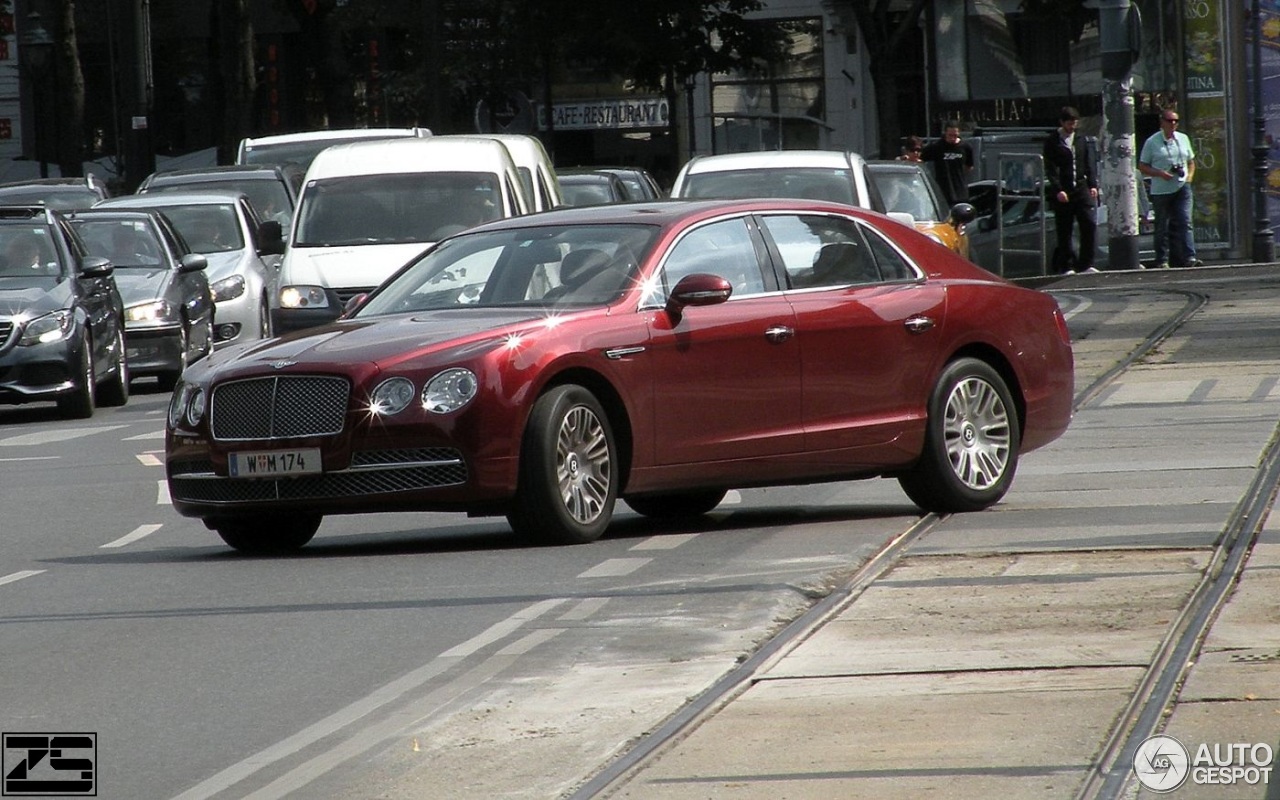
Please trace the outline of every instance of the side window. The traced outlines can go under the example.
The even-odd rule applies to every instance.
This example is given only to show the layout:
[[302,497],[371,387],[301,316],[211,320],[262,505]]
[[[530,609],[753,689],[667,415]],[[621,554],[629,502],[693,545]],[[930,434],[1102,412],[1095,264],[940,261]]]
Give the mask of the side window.
[[663,298],[653,298],[661,301],[682,278],[690,274],[705,273],[722,277],[733,283],[733,296],[765,292],[765,288],[756,251],[744,218],[738,218],[708,224],[690,231],[673,247],[663,267],[663,279],[659,290],[664,292]]
[[762,217],[763,226],[773,240],[782,259],[790,288],[831,287],[875,282],[881,280],[876,259],[869,249],[854,221],[843,217],[812,215],[770,215]]
[[910,265],[898,251],[886,241],[882,234],[869,226],[865,226],[864,230],[867,243],[879,267],[881,273],[886,281],[900,281],[913,280],[918,276]]

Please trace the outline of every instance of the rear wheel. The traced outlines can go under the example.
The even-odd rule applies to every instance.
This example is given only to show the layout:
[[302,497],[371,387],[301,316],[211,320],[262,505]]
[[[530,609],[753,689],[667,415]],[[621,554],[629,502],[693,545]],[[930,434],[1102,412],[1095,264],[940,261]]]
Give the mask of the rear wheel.
[[723,489],[712,489],[688,492],[648,495],[624,498],[627,505],[639,514],[656,519],[674,519],[694,517],[705,514],[716,508],[723,500],[728,491]]
[[241,552],[249,554],[281,554],[296,551],[308,543],[316,533],[322,520],[321,515],[294,515],[265,516],[248,518],[223,518],[210,520],[208,524],[218,533],[226,544]]
[[962,358],[948,365],[940,377],[931,395],[924,450],[918,464],[909,472],[899,477],[900,484],[911,500],[925,510],[943,513],[981,510],[997,503],[1008,490],[1016,471],[1020,441],[1016,409],[1004,380],[991,366],[974,358]]
[[519,480],[514,506],[506,518],[517,533],[532,540],[552,544],[579,544],[597,540],[609,525],[616,499],[617,451],[610,425],[601,405],[590,392],[581,386],[567,385],[553,388],[535,402],[522,443]]
[[99,404],[103,406],[122,406],[126,404],[129,398],[129,373],[123,331],[117,330],[115,348],[117,356],[116,368],[111,376],[97,391]]
[[92,417],[96,404],[96,388],[93,364],[92,343],[90,335],[86,332],[83,338],[78,361],[74,367],[79,376],[75,379],[75,386],[72,392],[58,398],[57,403],[60,412],[66,417],[80,419]]

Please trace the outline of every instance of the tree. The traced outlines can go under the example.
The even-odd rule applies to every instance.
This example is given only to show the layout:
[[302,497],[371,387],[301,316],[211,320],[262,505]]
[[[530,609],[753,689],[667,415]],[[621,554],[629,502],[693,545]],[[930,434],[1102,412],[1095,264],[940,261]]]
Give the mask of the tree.
[[51,35],[54,41],[54,66],[57,121],[55,128],[55,156],[62,176],[83,176],[83,165],[86,149],[85,116],[85,88],[76,36],[74,0],[52,0]]
[[253,100],[256,87],[254,39],[248,0],[216,0],[210,4],[209,85],[215,111],[215,126],[218,163],[233,164],[241,138],[251,135],[253,122]]
[[849,9],[856,20],[865,46],[870,75],[874,91],[879,133],[879,149],[882,154],[895,154],[899,151],[896,142],[902,128],[896,101],[896,77],[892,67],[895,53],[902,47],[914,29],[918,26],[924,9],[931,0],[908,0],[904,3],[891,0],[835,0],[835,6]]

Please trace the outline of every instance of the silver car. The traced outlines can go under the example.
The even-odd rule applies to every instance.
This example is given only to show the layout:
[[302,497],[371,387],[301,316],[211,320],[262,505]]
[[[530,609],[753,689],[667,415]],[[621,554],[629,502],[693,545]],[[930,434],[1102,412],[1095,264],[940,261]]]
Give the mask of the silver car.
[[271,333],[268,299],[276,293],[279,264],[284,247],[279,221],[260,219],[245,195],[222,192],[190,192],[134,195],[112,198],[98,203],[94,208],[150,208],[160,211],[171,221],[193,252],[203,254],[209,263],[205,271],[215,300],[215,347],[221,347],[236,342],[268,337]]

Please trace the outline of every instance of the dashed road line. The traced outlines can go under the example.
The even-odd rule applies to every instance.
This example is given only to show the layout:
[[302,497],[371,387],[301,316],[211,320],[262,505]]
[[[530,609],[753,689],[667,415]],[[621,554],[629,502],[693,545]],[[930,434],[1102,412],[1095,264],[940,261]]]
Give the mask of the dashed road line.
[[0,576],[0,585],[8,584],[37,575],[41,574],[47,570],[27,570],[14,573],[4,576]]
[[606,560],[595,566],[579,574],[577,578],[618,577],[628,575],[651,562],[654,559],[646,558],[616,558]]
[[161,479],[157,481],[157,505],[171,505],[171,500],[168,485],[166,480]]
[[667,550],[676,548],[696,538],[700,534],[673,534],[671,535],[654,536],[644,540],[629,548],[630,551]]
[[0,446],[35,446],[71,440],[127,427],[122,425],[112,425],[108,426],[95,426],[78,428],[56,429],[41,431],[9,437],[0,440]]
[[101,545],[99,549],[110,548],[117,548],[122,547],[145,537],[153,533],[161,528],[163,524],[149,524],[140,526],[130,533],[111,542]]
[[162,463],[158,457],[150,453],[143,453],[141,454],[136,454],[136,457],[139,462],[145,466],[161,466]]

